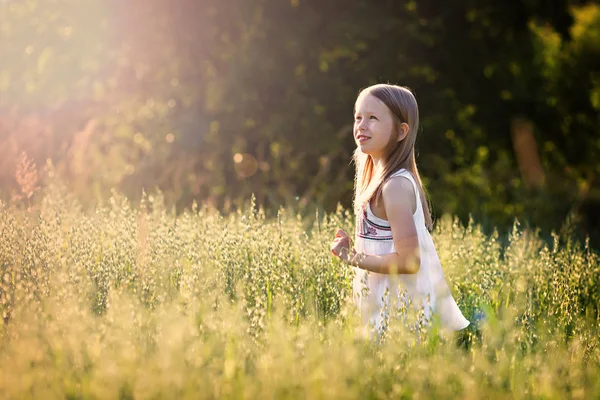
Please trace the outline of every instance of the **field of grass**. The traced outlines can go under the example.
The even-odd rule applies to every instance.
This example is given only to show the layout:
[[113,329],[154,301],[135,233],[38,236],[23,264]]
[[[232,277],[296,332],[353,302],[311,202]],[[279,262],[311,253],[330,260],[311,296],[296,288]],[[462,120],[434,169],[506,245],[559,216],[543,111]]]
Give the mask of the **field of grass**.
[[335,260],[327,249],[337,227],[353,228],[353,216],[346,211],[304,220],[283,209],[271,220],[253,206],[227,216],[199,206],[177,215],[165,208],[160,194],[146,197],[138,208],[116,193],[106,206],[85,212],[67,195],[51,185],[36,208],[0,204],[0,309],[4,322],[0,324],[0,398],[138,399],[179,398],[343,399],[416,398],[600,398],[600,257],[585,246],[559,236],[548,246],[534,233],[515,227],[507,241],[485,235],[474,223],[465,228],[450,218],[439,220],[433,237],[459,307],[473,324],[461,333],[441,335],[437,328],[414,330],[397,318],[391,318],[386,333],[378,339],[363,339],[351,298],[352,270]]

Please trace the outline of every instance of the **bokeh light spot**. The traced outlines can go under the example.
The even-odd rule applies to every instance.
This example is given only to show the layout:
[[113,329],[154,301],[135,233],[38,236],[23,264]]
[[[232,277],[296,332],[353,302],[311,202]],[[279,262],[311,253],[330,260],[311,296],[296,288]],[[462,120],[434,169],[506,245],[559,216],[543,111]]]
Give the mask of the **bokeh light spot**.
[[264,161],[262,161],[261,163],[260,161],[259,168],[264,172],[268,172],[270,170],[270,166],[268,162]]
[[243,154],[237,153],[234,157],[234,161],[235,163],[234,167],[237,173],[240,178],[247,178],[253,176],[257,171],[259,166],[258,162],[254,156],[250,154],[246,153]]

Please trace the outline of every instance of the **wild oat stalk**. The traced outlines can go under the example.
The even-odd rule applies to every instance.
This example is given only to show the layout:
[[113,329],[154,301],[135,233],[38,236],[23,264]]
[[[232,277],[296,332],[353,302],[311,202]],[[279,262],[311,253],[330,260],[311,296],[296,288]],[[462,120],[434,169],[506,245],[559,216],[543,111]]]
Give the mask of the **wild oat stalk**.
[[[195,206],[177,216],[165,207],[161,193],[144,194],[140,208],[115,191],[108,204],[86,214],[57,184],[51,184],[41,197],[36,214],[0,203],[0,306],[4,322],[0,323],[0,392],[3,398],[466,398],[596,398],[600,396],[599,304],[600,258],[587,247],[557,236],[555,244],[545,244],[537,235],[516,226],[504,248],[497,235],[486,236],[474,222],[463,228],[456,219],[442,219],[433,237],[456,299],[473,325],[455,336],[440,333],[436,324],[426,327],[419,316],[408,309],[388,310],[385,333],[378,338],[364,340],[351,299],[352,271],[331,257],[327,247],[337,227],[353,227],[352,213],[342,209],[319,217],[308,231],[306,221],[284,208],[273,220],[251,202],[241,211],[223,215],[209,208]],[[34,165],[24,160],[21,175],[22,194],[31,199],[37,183]]]

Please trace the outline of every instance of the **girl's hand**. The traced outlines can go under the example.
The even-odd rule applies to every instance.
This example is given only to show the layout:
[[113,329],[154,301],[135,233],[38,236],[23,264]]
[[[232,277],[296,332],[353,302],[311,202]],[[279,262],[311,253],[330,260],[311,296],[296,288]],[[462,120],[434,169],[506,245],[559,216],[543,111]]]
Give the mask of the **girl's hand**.
[[346,232],[340,229],[337,232],[333,241],[331,245],[331,250],[333,254],[341,258],[346,261],[348,257],[349,253],[350,245],[350,238]]

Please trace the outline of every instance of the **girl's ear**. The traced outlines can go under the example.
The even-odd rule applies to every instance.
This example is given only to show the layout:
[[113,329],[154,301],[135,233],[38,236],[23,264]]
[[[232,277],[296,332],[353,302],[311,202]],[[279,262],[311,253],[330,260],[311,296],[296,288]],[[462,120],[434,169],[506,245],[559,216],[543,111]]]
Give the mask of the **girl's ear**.
[[399,125],[399,132],[397,141],[399,142],[403,140],[407,137],[409,130],[409,126],[407,123],[403,122]]

